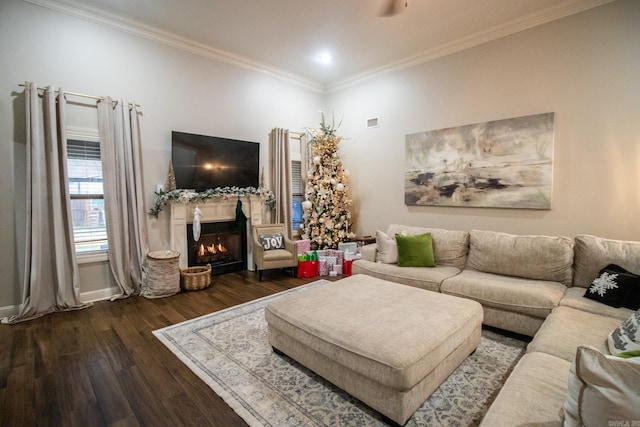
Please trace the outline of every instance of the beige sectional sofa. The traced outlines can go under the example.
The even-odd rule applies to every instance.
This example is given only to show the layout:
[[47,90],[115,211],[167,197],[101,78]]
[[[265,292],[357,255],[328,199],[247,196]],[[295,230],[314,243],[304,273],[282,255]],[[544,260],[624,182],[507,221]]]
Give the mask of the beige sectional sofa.
[[[533,337],[525,355],[515,367],[482,422],[483,426],[563,425],[571,369],[579,346],[593,347],[604,354],[609,354],[607,340],[612,331],[635,313],[632,309],[614,308],[584,297],[585,291],[607,264],[616,264],[636,273],[640,272],[640,242],[611,240],[587,235],[579,235],[574,238],[546,236],[520,236],[481,230],[466,232],[406,226],[393,224],[383,233],[378,232],[378,243],[362,247],[362,259],[353,263],[353,274],[365,274],[408,285],[445,293],[478,301],[484,308],[484,324]],[[431,233],[436,267],[399,267],[388,254],[394,250],[389,239],[397,233],[412,234]],[[625,420],[640,422],[640,405],[637,417]],[[631,399],[640,400],[640,388]],[[640,364],[635,372],[640,373]]]

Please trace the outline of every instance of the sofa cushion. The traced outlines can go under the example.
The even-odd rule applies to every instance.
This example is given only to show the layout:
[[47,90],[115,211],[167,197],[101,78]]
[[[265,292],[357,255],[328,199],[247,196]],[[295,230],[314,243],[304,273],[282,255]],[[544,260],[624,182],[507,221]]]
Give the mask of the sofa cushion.
[[262,256],[263,261],[270,261],[291,260],[294,254],[284,249],[273,249],[271,250],[265,251],[263,257]]
[[436,228],[429,228],[390,224],[386,232],[390,236],[397,234],[411,235],[429,233],[432,235],[434,257],[436,265],[441,266],[449,266],[461,269],[465,268],[469,246],[469,233],[462,231],[449,230]]
[[567,376],[571,362],[543,353],[528,353],[523,356],[507,379],[482,421],[481,427],[546,426],[544,427],[562,426],[564,416],[563,404],[567,394]]
[[489,326],[516,333],[524,336],[533,337],[537,332],[544,322],[544,318],[521,313],[507,309],[504,309],[483,305],[484,315],[483,324]]
[[414,235],[408,236],[400,234],[395,235],[398,248],[398,267],[435,267],[435,263],[433,251],[432,235],[428,233]]
[[597,350],[586,346],[580,346],[577,351],[575,359],[571,366],[568,384],[568,393],[564,407],[565,411],[565,427],[583,426],[607,426],[618,420],[635,423],[638,419],[640,404],[640,394],[637,387],[640,382],[640,360],[634,359],[625,359],[614,356],[604,355]]
[[470,235],[470,246],[468,262],[468,267],[483,272],[541,280],[555,281],[567,285],[571,285],[573,256],[573,243],[571,239],[564,237],[542,236],[525,236],[482,230],[471,230]]
[[566,289],[565,293],[559,304],[561,306],[570,307],[584,311],[616,318],[621,321],[628,318],[633,312],[633,310],[621,307],[622,308],[615,308],[587,298],[584,298],[585,288],[581,287],[571,287]]
[[640,273],[640,242],[616,240],[607,239],[583,234],[575,237],[575,248],[574,271],[573,286],[579,286],[585,288],[589,287],[594,278],[597,277],[600,270],[609,264],[616,264],[634,273]]
[[441,286],[441,292],[476,300],[484,306],[488,306],[525,314],[544,319],[558,304],[564,293],[566,286],[557,282],[536,280],[506,276],[472,270],[464,270],[460,274],[445,280]]
[[360,250],[361,258],[361,259],[365,259],[369,261],[375,262],[376,261],[377,251],[377,243],[372,243],[362,246]]
[[443,280],[461,273],[459,268],[440,265],[432,268],[416,267],[399,267],[395,264],[387,264],[374,262],[364,259],[354,261],[352,268],[352,274],[364,274],[389,281],[432,291],[436,292],[440,292],[440,285]]
[[394,236],[390,236],[385,233],[381,231],[377,230],[376,233],[376,240],[377,250],[375,260],[382,263],[393,264],[397,263],[398,257],[397,243]]
[[638,311],[622,323],[622,324],[612,331],[608,338],[608,344],[609,352],[614,355],[635,350],[640,350],[640,309]]
[[584,295],[585,297],[616,308],[623,306],[627,308],[636,310],[640,308],[640,276],[632,273],[621,267],[615,264],[609,264],[599,272],[599,274],[591,283]]
[[567,307],[559,306],[547,318],[527,348],[527,352],[541,352],[553,355],[571,362],[575,356],[578,345],[588,345],[603,352],[607,352],[607,339],[611,331],[621,324],[621,320],[597,314],[582,311]]

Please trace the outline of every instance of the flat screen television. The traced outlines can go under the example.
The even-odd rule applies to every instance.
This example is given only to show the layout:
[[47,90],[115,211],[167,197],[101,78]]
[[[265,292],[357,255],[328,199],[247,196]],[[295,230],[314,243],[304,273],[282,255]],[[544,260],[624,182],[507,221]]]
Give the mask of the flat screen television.
[[201,135],[172,131],[172,162],[177,189],[189,189],[200,191],[220,187],[259,187],[259,143],[218,137]]

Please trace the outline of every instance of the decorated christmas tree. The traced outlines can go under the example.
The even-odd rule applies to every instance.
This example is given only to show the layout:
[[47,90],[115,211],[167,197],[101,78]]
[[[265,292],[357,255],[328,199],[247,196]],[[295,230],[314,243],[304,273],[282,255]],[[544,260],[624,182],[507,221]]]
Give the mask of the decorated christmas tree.
[[312,249],[321,249],[336,248],[339,243],[356,236],[351,231],[351,215],[350,211],[351,201],[348,194],[348,173],[343,168],[339,150],[339,144],[343,137],[337,135],[337,129],[332,121],[331,125],[325,123],[324,114],[319,129],[309,130],[310,141],[309,142],[311,163],[308,170],[305,194],[305,200],[302,204],[303,212],[303,223],[301,227],[301,238],[311,240]]

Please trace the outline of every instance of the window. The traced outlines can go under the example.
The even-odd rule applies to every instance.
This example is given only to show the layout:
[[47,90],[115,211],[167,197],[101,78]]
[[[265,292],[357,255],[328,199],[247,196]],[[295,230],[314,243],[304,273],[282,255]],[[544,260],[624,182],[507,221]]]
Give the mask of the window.
[[301,204],[304,199],[304,191],[301,170],[301,160],[293,160],[291,167],[292,191],[292,227],[293,235],[295,236],[299,235],[301,225],[303,221],[302,217],[303,213]]
[[68,139],[67,144],[67,156],[68,180],[71,203],[71,211],[75,245],[77,254],[81,254],[106,251],[108,247],[105,219],[102,167],[100,153],[100,145],[96,134],[96,138]]

